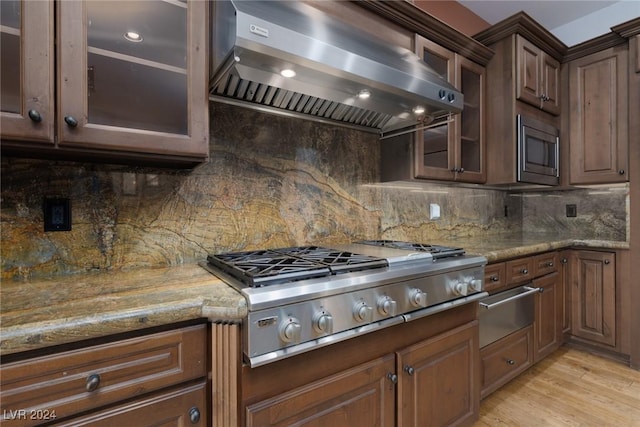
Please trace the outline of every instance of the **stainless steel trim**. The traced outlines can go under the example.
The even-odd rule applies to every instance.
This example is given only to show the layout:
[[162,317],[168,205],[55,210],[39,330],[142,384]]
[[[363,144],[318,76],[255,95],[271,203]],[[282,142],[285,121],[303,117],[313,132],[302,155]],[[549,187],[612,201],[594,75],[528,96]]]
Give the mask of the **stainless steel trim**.
[[332,344],[395,325],[405,323],[402,315],[359,327],[309,341],[293,346],[248,358],[249,363],[252,368],[290,357]]
[[436,313],[479,300],[488,296],[488,292],[481,292],[470,296],[461,298],[434,306],[403,315],[406,322],[415,320],[432,315]]
[[483,302],[479,302],[480,306],[484,307],[485,309],[490,310],[503,304],[505,304],[510,302],[527,296],[532,294],[541,292],[543,288],[533,288],[526,286],[522,287],[527,291],[501,300],[495,303],[491,304],[487,304]]

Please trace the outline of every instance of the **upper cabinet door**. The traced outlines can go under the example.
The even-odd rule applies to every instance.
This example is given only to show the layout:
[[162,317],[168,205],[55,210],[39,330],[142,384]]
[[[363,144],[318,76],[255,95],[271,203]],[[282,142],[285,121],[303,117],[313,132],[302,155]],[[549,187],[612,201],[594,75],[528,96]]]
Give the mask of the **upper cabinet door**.
[[455,165],[459,165],[456,179],[467,182],[484,183],[486,179],[485,158],[485,107],[484,109],[486,72],[485,68],[463,57],[456,55],[456,87],[464,94],[464,107],[460,116],[456,118],[455,123],[457,144]]
[[208,153],[207,33],[207,2],[176,0],[172,1],[90,1],[58,3],[59,24],[58,31],[59,41],[58,82],[59,98],[57,122],[60,146],[117,151],[206,158]]
[[519,35],[516,35],[517,67],[516,95],[517,99],[535,106],[554,115],[559,115],[559,85],[560,63],[535,45]]
[[54,139],[54,58],[53,27],[54,22],[53,1],[44,1],[1,0],[0,5],[0,76],[1,89],[0,96],[0,130],[2,139],[26,140],[53,143]]
[[628,54],[626,44],[589,55],[573,61],[569,64],[569,85],[570,107],[569,115],[570,131],[570,184],[588,184],[624,182],[628,180],[628,92],[627,88]]

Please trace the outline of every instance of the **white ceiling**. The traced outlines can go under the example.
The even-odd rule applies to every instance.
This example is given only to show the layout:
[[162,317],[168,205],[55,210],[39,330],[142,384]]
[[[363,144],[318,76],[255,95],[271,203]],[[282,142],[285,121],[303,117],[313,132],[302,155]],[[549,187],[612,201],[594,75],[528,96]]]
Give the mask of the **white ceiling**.
[[640,0],[624,0],[620,1],[602,0],[459,0],[460,3],[491,24],[494,24],[520,11],[524,11],[568,46],[572,46],[609,32],[611,27],[635,18],[640,17]]

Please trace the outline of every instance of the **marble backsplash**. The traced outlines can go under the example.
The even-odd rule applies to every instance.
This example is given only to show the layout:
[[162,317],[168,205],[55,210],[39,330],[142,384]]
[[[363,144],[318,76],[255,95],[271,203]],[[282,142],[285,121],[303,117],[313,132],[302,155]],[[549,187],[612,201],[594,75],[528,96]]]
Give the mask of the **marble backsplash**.
[[[627,234],[628,190],[601,191],[610,195],[594,197],[588,190],[532,194],[474,187],[464,188],[442,184],[380,183],[380,142],[376,135],[302,120],[294,120],[220,104],[211,104],[211,161],[190,171],[148,169],[100,164],[1,158],[1,278],[63,274],[87,271],[173,265],[201,261],[209,253],[310,244],[329,245],[361,239],[400,239],[425,242],[494,234],[556,231],[623,241]],[[72,204],[72,230],[67,232],[43,232],[42,202],[45,197],[69,197]],[[573,199],[578,207],[578,218],[564,218],[564,204]],[[429,204],[439,204],[442,218],[429,220]]]

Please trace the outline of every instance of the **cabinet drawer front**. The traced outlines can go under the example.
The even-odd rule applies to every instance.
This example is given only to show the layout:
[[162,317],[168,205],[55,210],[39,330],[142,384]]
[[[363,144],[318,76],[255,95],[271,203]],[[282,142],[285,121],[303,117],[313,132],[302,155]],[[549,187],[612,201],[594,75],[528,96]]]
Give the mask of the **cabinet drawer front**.
[[506,278],[506,268],[505,263],[500,263],[496,264],[492,264],[485,267],[484,283],[485,287],[485,291],[491,293],[502,289],[507,285]]
[[4,365],[0,369],[1,380],[0,405],[6,425],[35,425],[39,420],[18,420],[8,421],[6,417],[18,410],[34,411],[42,409],[55,412],[57,418],[65,417],[83,411],[146,393],[206,375],[206,351],[207,345],[206,324],[192,327],[124,340],[102,345],[50,355]]
[[507,285],[515,284],[525,282],[532,279],[534,277],[533,272],[533,259],[529,257],[513,260],[506,262],[506,277]]
[[207,426],[206,395],[206,383],[204,381],[193,385],[168,392],[160,393],[145,399],[138,400],[86,416],[58,424],[53,424],[57,427],[72,427],[89,426],[93,427],[128,426],[185,426],[202,427]]
[[512,379],[531,365],[533,358],[532,335],[532,325],[518,331],[486,347],[481,350],[481,397],[483,398]]
[[539,277],[551,273],[558,271],[558,267],[559,259],[557,252],[552,252],[535,256],[533,259],[533,273],[534,277]]

